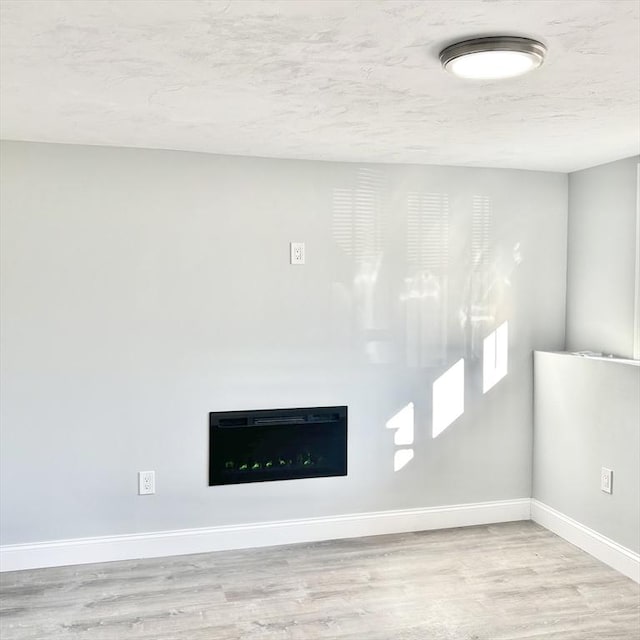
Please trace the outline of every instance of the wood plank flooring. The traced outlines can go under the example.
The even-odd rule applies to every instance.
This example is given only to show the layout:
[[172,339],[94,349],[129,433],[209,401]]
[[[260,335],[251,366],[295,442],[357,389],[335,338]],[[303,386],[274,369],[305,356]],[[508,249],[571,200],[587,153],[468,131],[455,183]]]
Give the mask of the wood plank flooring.
[[640,586],[534,523],[521,522],[504,524],[247,550],[5,573],[1,575],[0,638],[4,640],[316,640],[512,640],[519,639],[572,640],[640,640]]

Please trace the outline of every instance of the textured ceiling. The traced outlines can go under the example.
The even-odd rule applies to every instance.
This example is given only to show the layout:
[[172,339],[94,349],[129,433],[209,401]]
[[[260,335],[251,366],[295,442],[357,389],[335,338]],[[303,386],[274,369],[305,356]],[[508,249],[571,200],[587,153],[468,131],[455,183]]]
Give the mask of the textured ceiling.
[[[226,154],[335,160],[485,166],[569,171],[639,153],[640,133],[640,3],[635,0],[539,0],[307,1],[203,1],[1,0],[1,138],[9,139],[191,150]],[[550,52],[544,67],[528,76],[500,82],[468,82],[443,73],[436,55],[451,40],[502,33],[533,36],[546,43]]]

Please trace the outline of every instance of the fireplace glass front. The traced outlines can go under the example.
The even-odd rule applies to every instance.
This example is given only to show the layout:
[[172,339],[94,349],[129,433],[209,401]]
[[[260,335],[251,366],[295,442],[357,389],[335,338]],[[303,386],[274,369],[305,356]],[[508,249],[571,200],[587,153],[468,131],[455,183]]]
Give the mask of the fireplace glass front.
[[347,475],[347,406],[220,412],[210,412],[209,485],[221,485],[253,482]]

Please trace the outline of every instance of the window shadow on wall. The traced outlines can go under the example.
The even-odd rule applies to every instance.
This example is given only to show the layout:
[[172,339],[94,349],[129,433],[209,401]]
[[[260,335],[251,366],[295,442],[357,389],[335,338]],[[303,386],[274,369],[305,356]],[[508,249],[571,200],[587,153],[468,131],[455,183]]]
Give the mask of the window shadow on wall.
[[385,176],[379,169],[363,167],[356,171],[354,188],[334,188],[332,207],[332,235],[337,245],[347,257],[351,258],[353,267],[353,277],[351,294],[353,314],[356,332],[366,358],[372,363],[381,364],[390,361],[389,316],[390,312],[386,287],[379,286],[386,242],[386,219],[382,198]]

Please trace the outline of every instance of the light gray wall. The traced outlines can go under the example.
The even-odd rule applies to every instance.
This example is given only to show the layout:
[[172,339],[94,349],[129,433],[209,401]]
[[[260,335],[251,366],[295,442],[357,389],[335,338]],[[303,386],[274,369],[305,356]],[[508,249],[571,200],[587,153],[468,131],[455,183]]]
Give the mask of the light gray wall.
[[[584,358],[568,354],[534,353],[534,379],[535,397],[533,497],[637,553],[640,549],[640,367],[630,364]],[[613,493],[609,495],[600,490],[600,467],[613,469]]]
[[[2,143],[2,418],[0,470],[2,543],[10,543],[530,497],[532,441],[532,349],[559,349],[564,345],[567,200],[567,175],[547,173],[438,167],[343,164],[224,157],[174,152],[19,143]],[[349,477],[207,487],[208,411],[334,404],[349,405]],[[466,357],[466,412],[436,440],[430,438],[432,381],[461,357]],[[480,357],[483,337],[506,319],[510,326],[509,375],[483,396]],[[415,458],[394,474],[394,440],[386,422],[411,401],[415,404]],[[157,472],[157,495],[136,496],[136,472],[149,469]],[[307,243],[307,265],[288,265],[288,242]]]
[[569,174],[569,212],[567,290],[567,351],[590,350],[629,358],[633,357],[637,186],[637,167],[640,157],[637,156]]

